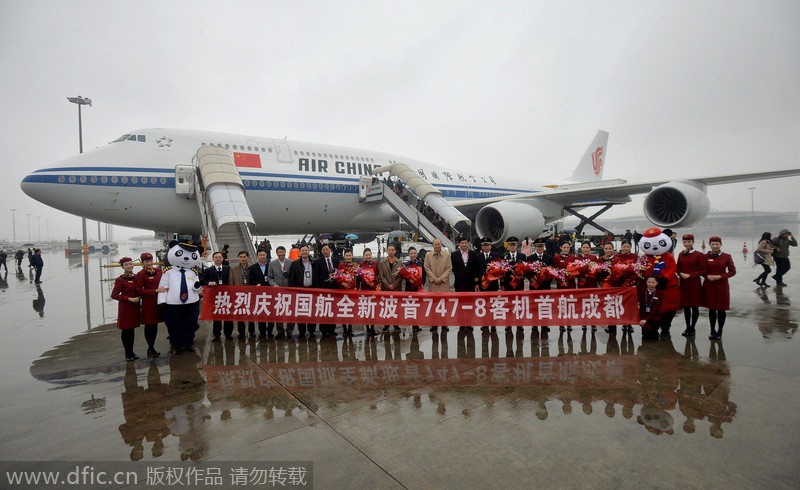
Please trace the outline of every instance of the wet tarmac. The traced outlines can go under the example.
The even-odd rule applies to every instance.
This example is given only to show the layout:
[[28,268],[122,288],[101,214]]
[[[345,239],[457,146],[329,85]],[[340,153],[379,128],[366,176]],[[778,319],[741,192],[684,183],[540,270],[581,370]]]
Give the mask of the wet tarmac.
[[[211,342],[211,323],[201,322],[194,353],[170,357],[163,323],[159,328],[159,360],[125,363],[115,321],[117,304],[109,298],[115,271],[100,269],[114,257],[93,255],[87,264],[54,251],[45,255],[43,282],[38,288],[29,276],[7,275],[0,286],[3,342],[0,363],[1,408],[0,461],[117,461],[166,462],[312,461],[315,488],[624,488],[659,487],[797,488],[800,475],[796,458],[800,451],[800,339],[795,339],[800,318],[800,273],[795,269],[786,276],[787,288],[756,289],[751,281],[758,274],[740,253],[734,255],[739,272],[731,281],[732,303],[722,341],[709,341],[707,315],[702,309],[696,340],[682,338],[683,317],[675,316],[672,335],[643,343],[638,330],[632,334],[583,331],[578,326],[570,333],[506,330],[429,332],[412,335],[411,328],[370,339],[358,325],[355,338]],[[146,349],[142,331],[138,329],[135,350],[142,356]]]

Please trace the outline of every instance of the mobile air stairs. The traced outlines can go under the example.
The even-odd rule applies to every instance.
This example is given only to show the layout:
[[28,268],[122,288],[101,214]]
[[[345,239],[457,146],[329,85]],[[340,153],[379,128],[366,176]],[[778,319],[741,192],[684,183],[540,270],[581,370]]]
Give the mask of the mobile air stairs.
[[[382,200],[390,206],[407,224],[431,242],[436,238],[440,239],[445,247],[452,251],[456,249],[456,245],[442,230],[449,230],[450,238],[455,234],[468,233],[471,227],[471,221],[447,201],[437,189],[406,164],[396,163],[372,170],[374,175],[388,172],[390,176],[395,176],[402,181],[407,189],[403,189],[404,198],[398,194],[390,187],[384,183],[379,185],[371,182],[375,181],[369,177],[362,177],[360,190],[369,189],[369,194],[365,200],[376,199],[379,192]],[[440,217],[444,225],[441,229],[429,220],[424,214],[419,211],[420,202],[424,203]]]
[[255,246],[253,236],[255,229],[255,221],[245,198],[243,183],[230,151],[216,146],[204,146],[199,148],[193,160],[194,165],[190,167],[192,174],[190,178],[193,182],[193,192],[198,204],[201,216],[203,234],[206,238],[206,249],[210,251],[220,250],[224,244],[228,244],[233,254],[246,249],[251,257],[255,257]]

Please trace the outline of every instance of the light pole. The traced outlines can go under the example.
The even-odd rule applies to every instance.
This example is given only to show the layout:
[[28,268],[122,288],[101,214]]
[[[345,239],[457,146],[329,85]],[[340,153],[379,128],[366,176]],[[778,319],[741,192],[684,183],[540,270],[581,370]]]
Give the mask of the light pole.
[[37,243],[41,244],[41,217],[37,217]]
[[28,213],[26,214],[27,218],[28,237],[28,241],[30,244],[31,240],[30,223],[30,214]]
[[12,221],[13,239],[13,243],[17,244],[16,243],[16,234],[15,217],[15,213],[16,209],[14,208],[10,210],[12,213]]
[[46,232],[48,244],[50,242],[49,233],[49,219],[46,219]]
[[[67,97],[69,102],[77,104],[78,108],[79,124],[79,149],[81,154],[83,152],[82,139],[82,130],[81,107],[83,105],[87,105],[91,106],[92,102],[91,99],[79,96],[75,97]],[[82,216],[82,227],[83,249],[84,254],[88,253],[88,242],[86,218]]]
[[748,189],[750,190],[751,196],[751,217],[753,220],[754,222],[754,189],[755,191],[756,187],[749,187]]

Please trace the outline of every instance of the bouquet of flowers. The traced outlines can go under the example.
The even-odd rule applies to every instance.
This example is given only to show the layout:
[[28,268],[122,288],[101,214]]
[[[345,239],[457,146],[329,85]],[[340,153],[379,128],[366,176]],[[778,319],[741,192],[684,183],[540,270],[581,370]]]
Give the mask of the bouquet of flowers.
[[417,265],[407,265],[402,268],[398,270],[397,274],[411,282],[411,287],[420,292],[424,292],[424,288],[422,282],[422,268]]
[[339,284],[342,289],[354,289],[355,287],[356,274],[355,273],[355,267],[349,268],[338,269],[333,272],[330,276],[329,281],[333,281]]
[[484,275],[481,281],[481,285],[484,289],[488,288],[490,283],[503,277],[506,273],[512,269],[508,261],[498,259],[488,264]]
[[376,283],[375,273],[372,269],[357,267],[355,270],[355,275],[367,284],[367,286],[376,290],[380,290],[380,285]]
[[564,286],[568,285],[568,281],[570,276],[566,269],[548,266],[541,269],[537,276],[537,282],[540,283],[548,280],[555,279],[558,281],[559,285]]
[[604,279],[610,275],[612,266],[610,262],[598,262],[600,263],[591,262],[590,267],[586,274],[587,277],[600,279],[600,280]]
[[[512,272],[514,277],[511,279],[510,284],[512,288],[516,288],[522,281],[525,275],[531,273],[537,273],[544,264],[538,261],[533,263],[527,262],[520,262],[516,264]],[[533,288],[533,278],[531,278],[532,283],[531,288]]]
[[614,264],[611,268],[610,276],[612,280],[620,284],[633,281],[637,278],[642,279],[645,277],[648,266],[646,256],[642,254],[636,262],[630,262]]

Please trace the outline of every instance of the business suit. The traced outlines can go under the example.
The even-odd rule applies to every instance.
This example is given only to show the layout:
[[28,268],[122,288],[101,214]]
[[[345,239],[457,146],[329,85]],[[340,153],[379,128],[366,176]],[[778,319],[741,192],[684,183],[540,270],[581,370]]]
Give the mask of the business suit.
[[459,292],[475,292],[475,286],[478,280],[478,258],[476,252],[472,250],[467,250],[467,259],[466,264],[463,258],[461,249],[458,249],[450,254],[452,268],[452,272],[454,277],[454,291]]
[[[230,267],[228,275],[229,285],[240,286],[245,286],[249,284],[249,267],[244,268],[238,263]],[[237,323],[239,338],[243,339],[245,336],[245,322],[241,321]],[[248,322],[248,329],[251,336],[255,336],[255,322]]]
[[[338,284],[334,281],[329,280],[332,273],[338,269],[339,261],[332,254],[329,258],[323,256],[313,262],[312,271],[313,287],[320,289],[338,289]],[[319,324],[320,331],[323,337],[334,334],[336,326],[335,324]],[[327,262],[330,261],[330,270]]]
[[[268,267],[267,280],[269,285],[273,287],[288,287],[289,285],[288,273],[293,261],[287,258],[286,258],[282,264],[278,258],[268,263]],[[288,325],[284,322],[279,322],[277,326],[278,337],[282,337],[285,331],[288,335],[292,335],[293,329],[293,325]]]
[[[208,286],[211,281],[219,285],[228,285],[230,268],[228,265],[221,265],[219,269],[215,266],[208,267],[204,270],[200,281],[203,286]],[[214,340],[218,340],[223,332],[223,322],[219,320],[214,320],[212,330]],[[231,339],[233,331],[233,321],[224,321],[224,334],[227,339]]]
[[[289,287],[305,287],[309,288],[313,287],[313,263],[310,259],[306,262],[301,258],[292,262],[289,268],[289,278],[288,276]],[[304,338],[306,334],[306,329],[313,336],[316,330],[316,324],[297,323],[299,338]],[[306,286],[306,271],[308,275],[308,283]]]
[[[250,266],[248,272],[249,275],[248,284],[254,286],[267,286],[269,285],[267,277],[269,263],[265,261],[263,272],[261,262],[257,262]],[[273,336],[274,322],[258,322],[259,335],[262,339]]]

